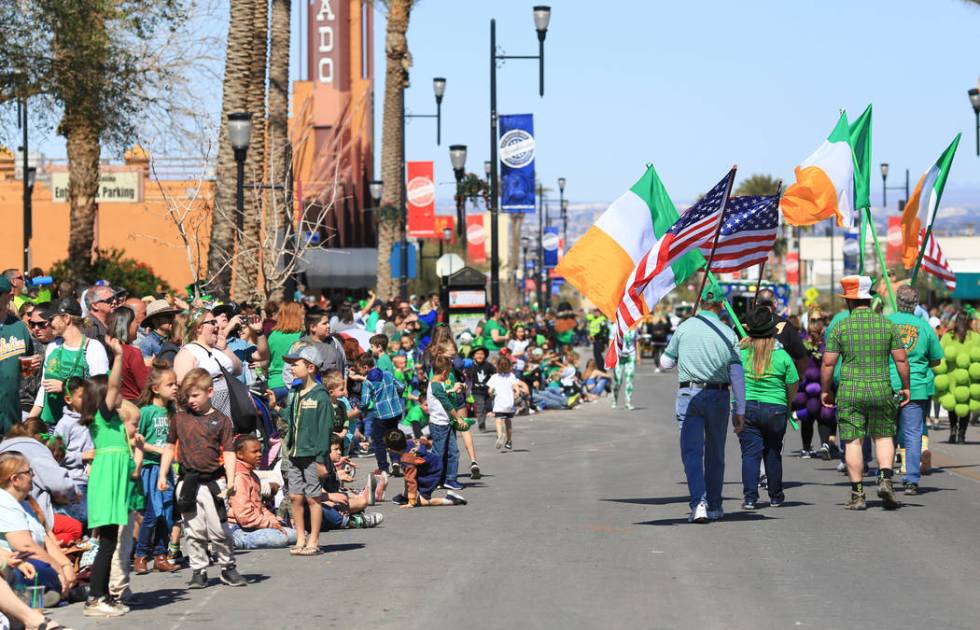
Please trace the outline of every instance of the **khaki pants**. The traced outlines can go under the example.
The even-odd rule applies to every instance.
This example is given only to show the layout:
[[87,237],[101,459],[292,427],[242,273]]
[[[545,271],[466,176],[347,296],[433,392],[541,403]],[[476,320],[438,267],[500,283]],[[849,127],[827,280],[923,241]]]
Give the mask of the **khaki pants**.
[[[210,544],[221,570],[234,566],[233,545],[232,534],[226,523],[221,523],[214,503],[217,499],[211,493],[206,484],[200,484],[197,495],[197,511],[189,518],[182,515],[181,523],[186,540],[190,567],[196,571],[206,570],[209,565],[208,546]],[[175,494],[179,497],[183,482],[179,482]]]
[[127,597],[131,594],[130,585],[131,554],[134,542],[134,526],[137,513],[130,510],[128,524],[119,528],[118,541],[112,559],[110,567],[109,588],[109,594],[115,598]]

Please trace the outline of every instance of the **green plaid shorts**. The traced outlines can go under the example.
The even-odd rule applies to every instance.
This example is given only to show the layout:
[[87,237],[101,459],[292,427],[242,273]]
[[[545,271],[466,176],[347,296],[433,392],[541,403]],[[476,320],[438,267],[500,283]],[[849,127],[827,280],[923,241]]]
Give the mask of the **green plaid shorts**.
[[836,396],[838,426],[842,443],[864,438],[869,435],[874,438],[883,437],[893,437],[896,433],[898,405],[894,398],[890,381],[853,382],[841,383]]

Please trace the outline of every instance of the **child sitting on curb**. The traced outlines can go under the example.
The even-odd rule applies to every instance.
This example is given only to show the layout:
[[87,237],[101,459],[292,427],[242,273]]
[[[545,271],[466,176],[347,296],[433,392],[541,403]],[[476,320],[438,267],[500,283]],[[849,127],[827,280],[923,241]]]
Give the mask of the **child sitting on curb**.
[[404,508],[421,506],[466,505],[466,499],[452,491],[447,492],[446,498],[433,498],[432,493],[437,487],[442,470],[442,462],[440,457],[429,449],[432,443],[424,438],[409,441],[401,430],[396,429],[388,432],[385,437],[385,444],[392,456],[400,461],[404,474],[405,492],[393,500]]
[[236,549],[284,548],[296,543],[296,531],[283,525],[276,516],[262,502],[260,480],[254,471],[262,459],[262,444],[254,435],[242,435],[235,440],[236,468],[234,483],[235,493],[229,498],[228,521],[234,543]]

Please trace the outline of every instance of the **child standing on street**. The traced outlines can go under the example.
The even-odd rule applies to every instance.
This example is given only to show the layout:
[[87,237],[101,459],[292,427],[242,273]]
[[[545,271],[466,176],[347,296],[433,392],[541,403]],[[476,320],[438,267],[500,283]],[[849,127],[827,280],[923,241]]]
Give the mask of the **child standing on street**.
[[488,351],[484,346],[475,346],[470,353],[474,363],[469,369],[470,393],[473,399],[475,413],[478,427],[481,433],[486,431],[486,416],[491,407],[490,402],[491,397],[488,391],[488,383],[495,371],[494,366],[487,361]]
[[[405,386],[394,377],[392,372],[386,371],[374,365],[374,359],[366,354],[359,358],[355,366],[356,371],[366,378],[362,384],[361,403],[364,408],[370,408],[374,418],[370,437],[374,445],[376,460],[378,467],[374,474],[388,473],[389,469],[388,459],[383,440],[386,433],[397,426],[402,417],[404,408],[402,394]],[[393,471],[396,476],[399,472],[396,461]],[[372,347],[376,346],[372,339]]]
[[84,616],[105,617],[119,616],[129,612],[129,608],[120,602],[112,601],[108,596],[110,571],[113,555],[119,540],[119,532],[129,524],[129,511],[136,489],[133,477],[136,467],[132,450],[140,448],[140,444],[130,445],[125,425],[118,412],[123,400],[121,394],[122,372],[122,344],[116,339],[107,336],[106,341],[115,356],[108,379],[103,376],[93,377],[85,383],[80,422],[89,428],[95,448],[95,455],[90,472],[87,498],[88,524],[93,531],[98,531],[100,544],[92,567],[89,598],[84,609]]
[[[317,375],[322,359],[314,346],[304,345],[293,354],[286,355],[283,360],[291,365],[294,377],[302,382],[299,388],[290,391],[283,411],[287,425],[285,441],[285,453],[289,459],[286,478],[297,537],[295,546],[290,549],[290,554],[298,556],[320,555],[319,538],[323,515],[318,499],[322,493],[321,479],[327,476],[329,461],[330,437],[334,427],[334,413],[331,398],[324,386],[317,382]],[[309,507],[310,529],[308,537],[305,526],[304,507]]]
[[[142,520],[137,541],[133,566],[137,574],[150,573],[148,558],[153,556],[153,569],[168,573],[180,568],[167,559],[167,546],[173,523],[173,478],[171,470],[161,470],[160,462],[165,449],[170,420],[176,411],[177,387],[176,374],[167,362],[154,363],[148,378],[146,386],[137,403],[140,408],[138,432],[143,438],[144,457],[140,474],[145,498]],[[157,486],[161,475],[168,481],[168,488],[161,492]]]
[[461,490],[462,486],[457,482],[459,453],[453,420],[461,424],[465,424],[465,420],[460,413],[451,399],[446,385],[453,367],[452,359],[444,355],[437,355],[433,360],[433,373],[429,382],[427,397],[429,412],[429,426],[433,450],[443,463],[439,482],[446,488],[452,490]]
[[515,391],[518,381],[512,370],[512,362],[506,357],[499,357],[497,361],[496,373],[489,378],[488,387],[490,394],[493,398],[493,412],[496,422],[496,430],[497,434],[496,447],[499,450],[502,446],[508,450],[512,450],[512,419],[514,415],[514,409]]
[[[207,568],[210,564],[209,545],[221,569],[220,580],[229,586],[244,586],[248,583],[236,570],[233,552],[233,541],[227,526],[224,497],[234,493],[234,479],[236,468],[236,457],[233,444],[234,430],[231,420],[212,407],[210,400],[213,390],[213,377],[204,369],[194,368],[185,375],[179,386],[178,394],[181,410],[170,419],[165,449],[161,459],[160,470],[170,470],[174,460],[175,445],[180,442],[179,456],[180,478],[176,487],[176,505],[187,540],[190,564],[193,574],[187,588],[197,589],[208,587]],[[158,475],[158,490],[163,493],[169,486],[167,475]],[[227,485],[224,490],[218,485],[223,476]]]

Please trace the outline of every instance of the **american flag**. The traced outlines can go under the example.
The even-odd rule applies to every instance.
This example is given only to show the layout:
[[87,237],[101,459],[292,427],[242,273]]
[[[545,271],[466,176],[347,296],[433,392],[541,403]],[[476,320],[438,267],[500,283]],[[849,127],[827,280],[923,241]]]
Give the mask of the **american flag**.
[[[730,197],[712,262],[711,271],[718,272],[732,272],[765,262],[775,243],[778,225],[779,196],[752,196]],[[710,240],[699,248],[705,257],[710,257],[712,244]]]
[[[942,252],[934,235],[930,235],[928,246],[922,260],[922,269],[927,272],[937,277],[944,282],[949,290],[955,290],[956,286],[956,278],[955,274],[950,267],[948,261]],[[919,239],[920,248],[926,231],[924,229],[920,232]]]
[[705,195],[686,211],[641,259],[627,280],[623,297],[617,310],[615,342],[611,344],[606,359],[607,367],[612,367],[618,360],[618,353],[622,346],[622,340],[626,332],[631,329],[644,314],[644,293],[649,285],[658,281],[658,277],[675,262],[689,252],[712,242],[719,227],[719,222],[724,215],[737,168],[733,167],[726,176]]

